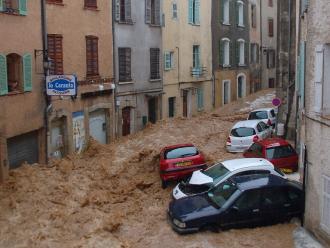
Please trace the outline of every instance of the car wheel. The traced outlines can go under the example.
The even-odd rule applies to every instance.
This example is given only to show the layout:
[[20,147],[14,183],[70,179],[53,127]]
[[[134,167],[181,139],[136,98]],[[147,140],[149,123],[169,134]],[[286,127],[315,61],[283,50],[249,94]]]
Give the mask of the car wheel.
[[162,188],[165,189],[167,187],[168,183],[167,181],[162,180]]

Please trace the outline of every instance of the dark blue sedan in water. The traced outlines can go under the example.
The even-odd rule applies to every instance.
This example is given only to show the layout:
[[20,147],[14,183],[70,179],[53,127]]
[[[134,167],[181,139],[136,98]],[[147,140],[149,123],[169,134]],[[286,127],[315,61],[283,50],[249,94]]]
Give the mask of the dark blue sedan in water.
[[169,206],[168,215],[171,224],[174,230],[179,233],[189,233],[210,228],[215,229],[219,228],[224,229],[238,227],[249,227],[272,224],[287,221],[294,217],[302,218],[304,204],[302,187],[299,183],[270,174],[268,175],[251,175],[232,178],[203,194],[188,197],[172,201]]

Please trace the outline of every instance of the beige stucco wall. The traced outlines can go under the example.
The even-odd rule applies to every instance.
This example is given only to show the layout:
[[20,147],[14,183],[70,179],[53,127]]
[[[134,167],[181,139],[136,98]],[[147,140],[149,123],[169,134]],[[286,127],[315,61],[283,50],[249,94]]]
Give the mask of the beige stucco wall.
[[[163,9],[165,16],[165,25],[162,31],[163,41],[163,52],[170,51],[174,52],[174,68],[168,71],[164,71],[163,76],[164,81],[163,85],[165,94],[163,96],[163,118],[168,117],[168,97],[176,97],[176,116],[182,116],[182,98],[180,93],[181,89],[185,89],[195,87],[202,87],[204,91],[204,110],[208,110],[212,109],[212,55],[211,18],[211,0],[205,0],[201,1],[200,12],[200,25],[192,25],[188,23],[188,1],[164,1]],[[197,79],[191,76],[191,68],[193,65],[193,45],[200,45],[201,59],[201,66],[205,67],[207,71],[203,76]],[[196,101],[196,96],[192,93],[190,97],[192,115],[197,112]],[[178,19],[172,19],[172,3],[177,2],[178,14]]]
[[[88,9],[84,8],[84,1],[76,1],[64,0],[62,5],[54,4],[47,4],[46,8],[47,12],[47,34],[58,34],[62,35],[63,57],[63,70],[64,74],[75,74],[78,78],[78,93],[76,98],[66,97],[52,97],[51,99],[53,108],[49,114],[49,125],[51,130],[52,122],[56,123],[60,118],[63,118],[67,136],[64,140],[67,154],[74,151],[72,123],[73,122],[72,113],[82,111],[84,114],[84,120],[85,136],[87,141],[90,132],[89,127],[89,112],[99,109],[104,109],[106,116],[106,124],[107,142],[109,142],[114,138],[115,134],[114,92],[101,96],[91,96],[82,98],[82,94],[93,92],[97,93],[104,90],[110,90],[113,79],[112,13],[112,8],[111,1],[97,1],[98,6],[97,9]],[[86,78],[86,41],[85,37],[89,35],[98,37],[98,56],[99,78]],[[48,137],[49,143],[51,143],[53,137]],[[48,155],[53,151],[49,150]],[[102,83],[103,87],[99,88]]]
[[215,107],[219,107],[223,106],[223,81],[227,80],[230,81],[230,102],[238,100],[237,89],[237,80],[238,76],[243,75],[245,76],[246,80],[246,86],[245,93],[246,97],[249,94],[250,90],[249,86],[250,78],[249,69],[244,69],[246,70],[219,70],[215,71],[215,76],[216,80],[215,85],[215,93],[216,91],[215,100]]
[[98,5],[98,10],[84,9],[84,1],[63,0],[63,5],[47,4],[47,34],[61,34],[63,37],[63,58],[64,74],[70,74],[74,73],[78,76],[78,80],[84,80],[86,76],[86,43],[85,36],[92,35],[99,37],[98,43],[99,69],[100,76],[106,78],[113,78],[112,67],[112,20],[111,1],[97,1]]
[[[300,107],[299,115],[301,123],[300,132],[299,136],[301,145],[305,144],[307,151],[307,171],[305,213],[305,227],[315,235],[324,245],[324,247],[329,247],[330,243],[330,232],[321,227],[324,188],[323,177],[330,177],[330,158],[329,154],[330,140],[330,119],[314,112],[315,93],[315,50],[317,45],[321,45],[330,44],[330,33],[329,29],[330,21],[328,14],[330,10],[329,2],[325,0],[319,0],[310,2],[307,13],[305,13],[304,18],[300,20],[300,15],[296,15],[300,24],[299,29],[300,36],[297,45],[302,41],[306,41],[305,71],[305,108]],[[300,166],[303,167],[304,161],[300,160]],[[325,64],[324,71],[326,73],[328,65]],[[299,3],[296,9],[300,9]]]
[[[42,78],[42,54],[40,51],[42,48],[40,10],[40,1],[27,1],[27,15],[23,16],[0,13],[0,53],[4,55],[15,53],[21,56],[27,53],[32,54],[32,92],[25,92],[0,96],[0,177],[0,182],[8,176],[7,139],[16,136],[33,131],[38,131],[39,147],[40,154],[39,161],[44,162],[43,150],[45,142],[43,136],[44,132],[42,129],[44,122],[44,100],[42,91],[43,87]],[[36,49],[39,51],[35,53]]]

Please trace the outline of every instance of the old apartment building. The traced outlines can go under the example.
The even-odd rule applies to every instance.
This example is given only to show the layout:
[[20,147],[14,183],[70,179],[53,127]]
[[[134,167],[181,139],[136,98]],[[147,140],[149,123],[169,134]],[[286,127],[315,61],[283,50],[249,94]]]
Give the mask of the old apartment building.
[[261,39],[261,31],[260,33],[261,25],[261,8],[260,10],[262,0],[250,0],[248,10],[249,8],[249,12],[250,40],[250,93],[255,92],[261,89],[261,67],[260,61]]
[[215,80],[215,106],[219,107],[246,96],[250,91],[250,86],[249,49],[250,51],[249,18],[248,14],[249,2],[246,0],[221,0],[219,1],[213,1],[212,12],[212,34],[213,68]]
[[298,141],[300,146],[301,156],[300,164],[302,174],[305,181],[306,187],[305,227],[315,235],[326,247],[330,247],[330,158],[329,154],[330,140],[330,73],[328,68],[330,63],[330,33],[329,28],[330,22],[328,14],[330,10],[329,2],[324,0],[314,0],[298,2],[296,8],[298,28],[297,32],[298,36],[297,49],[297,65],[296,100],[298,107],[297,124],[298,122]]
[[44,112],[45,106],[44,102],[42,74],[43,74],[42,63],[42,45],[40,7],[40,1],[24,1],[12,0],[10,1],[0,1],[0,106],[0,181],[8,175],[8,169],[16,168],[24,162],[32,163],[45,161],[45,145]]
[[[48,142],[48,155],[52,157],[61,157],[69,153],[83,150],[90,136],[101,143],[109,143],[114,136],[115,125],[114,112],[114,94],[112,53],[112,8],[111,1],[89,0],[80,1],[60,0],[47,0],[46,12],[47,24],[47,50],[50,63],[49,75],[76,75],[78,83],[78,89],[76,97],[64,96],[51,96],[48,111],[48,125],[49,129]],[[71,17],[74,12],[74,18]]]
[[162,80],[162,71],[163,66],[162,59],[161,25],[162,17],[162,0],[130,1],[132,0],[113,0],[114,16],[114,51],[115,73],[116,90],[117,124],[117,133],[124,136],[142,129],[148,122],[154,123],[161,118]]
[[195,0],[183,1],[176,0],[172,1],[164,1],[164,23],[162,31],[162,42],[164,57],[164,71],[163,75],[164,83],[163,108],[163,118],[170,118],[176,116],[190,117],[195,114],[212,109],[213,105],[213,87],[212,72],[211,21],[211,17],[210,13],[212,8],[211,0]]
[[276,84],[276,65],[277,43],[277,4],[278,0],[260,0],[261,20],[261,27],[260,31],[261,41],[260,51],[261,55],[261,60],[260,62],[262,67],[261,84],[261,89],[270,88],[275,88]]

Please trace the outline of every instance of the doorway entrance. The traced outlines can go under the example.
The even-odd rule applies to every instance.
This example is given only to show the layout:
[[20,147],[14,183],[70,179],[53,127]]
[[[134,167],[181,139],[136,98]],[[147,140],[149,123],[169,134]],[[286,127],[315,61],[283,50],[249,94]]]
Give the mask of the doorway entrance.
[[149,117],[148,121],[154,124],[156,123],[157,119],[157,110],[156,112],[157,106],[157,100],[154,96],[153,98],[148,99],[148,119]]
[[122,136],[126,136],[130,134],[131,126],[130,127],[131,117],[131,107],[126,107],[122,109]]

